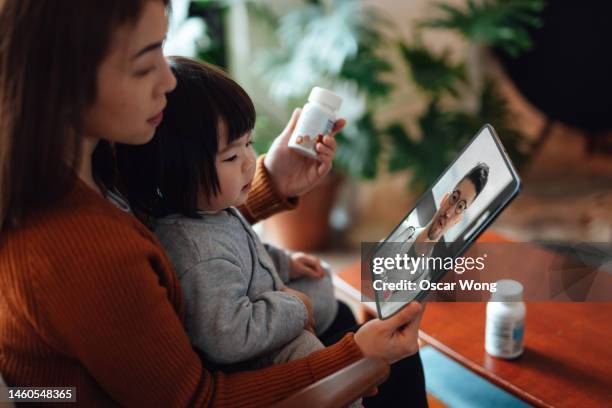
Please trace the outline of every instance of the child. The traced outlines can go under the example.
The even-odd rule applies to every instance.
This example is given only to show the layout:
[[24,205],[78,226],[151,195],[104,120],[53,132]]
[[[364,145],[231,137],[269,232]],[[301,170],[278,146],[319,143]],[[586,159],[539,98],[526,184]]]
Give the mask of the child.
[[[118,162],[125,181],[128,198],[134,209],[153,219],[152,228],[173,262],[183,290],[187,311],[185,324],[192,342],[210,362],[242,368],[253,368],[285,362],[303,357],[323,347],[314,333],[321,333],[331,324],[338,309],[330,279],[316,258],[302,253],[290,253],[261,243],[257,235],[235,207],[245,203],[256,168],[256,159],[251,134],[255,121],[255,111],[251,100],[243,89],[217,68],[184,58],[175,57],[169,62],[177,78],[177,87],[169,96],[164,118],[152,141],[143,147],[121,146],[117,148]],[[296,282],[308,295],[290,288],[286,284],[299,278]]]

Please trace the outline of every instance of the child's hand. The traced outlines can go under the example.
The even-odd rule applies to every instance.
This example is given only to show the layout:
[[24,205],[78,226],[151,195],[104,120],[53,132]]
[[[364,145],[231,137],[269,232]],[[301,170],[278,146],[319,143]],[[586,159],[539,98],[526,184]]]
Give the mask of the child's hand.
[[290,279],[295,279],[301,277],[306,277],[319,279],[323,277],[325,273],[324,269],[321,265],[320,258],[300,252],[290,254],[290,268],[289,275]]
[[307,310],[308,316],[304,325],[304,329],[314,333],[315,322],[314,317],[314,311],[312,303],[309,297],[304,293],[285,286],[280,290],[293,295],[297,297],[302,301],[305,306]]

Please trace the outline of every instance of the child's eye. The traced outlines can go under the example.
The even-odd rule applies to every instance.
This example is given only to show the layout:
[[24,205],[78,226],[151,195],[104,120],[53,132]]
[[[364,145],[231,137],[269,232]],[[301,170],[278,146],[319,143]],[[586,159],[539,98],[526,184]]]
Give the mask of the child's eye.
[[231,157],[224,160],[222,161],[227,162],[231,162],[235,160],[236,158],[237,160],[237,155],[235,155],[231,156]]
[[247,148],[248,147],[253,145],[253,140],[249,140],[246,144]]

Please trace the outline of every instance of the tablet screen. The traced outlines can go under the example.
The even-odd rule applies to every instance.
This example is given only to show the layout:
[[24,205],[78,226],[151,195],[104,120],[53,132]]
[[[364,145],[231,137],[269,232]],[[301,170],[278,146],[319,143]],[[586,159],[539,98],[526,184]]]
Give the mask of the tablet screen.
[[[371,258],[383,259],[405,254],[412,258],[422,258],[421,265],[413,264],[412,270],[408,267],[379,268],[373,275],[373,282],[381,279],[385,282],[418,282],[422,280],[438,281],[447,270],[438,263],[424,262],[428,258],[452,258],[460,256],[475,239],[483,231],[518,192],[520,185],[520,180],[492,127],[486,124],[465,147],[434,184],[419,200],[416,205],[385,240],[378,245]],[[387,318],[412,300],[424,298],[423,290],[390,289],[388,284],[384,289],[379,285],[374,287],[380,318]]]

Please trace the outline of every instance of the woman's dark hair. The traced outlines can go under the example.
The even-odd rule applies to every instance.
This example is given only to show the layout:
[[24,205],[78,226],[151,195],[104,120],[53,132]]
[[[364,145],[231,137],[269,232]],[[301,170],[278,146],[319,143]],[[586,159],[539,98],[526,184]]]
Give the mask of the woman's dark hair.
[[255,127],[255,110],[251,99],[241,87],[220,69],[209,64],[182,57],[169,57],[168,61],[177,81],[176,88],[167,95],[167,103],[162,121],[150,143],[138,146],[116,145],[116,152],[119,175],[123,185],[124,193],[135,211],[147,217],[161,217],[175,212],[190,217],[198,217],[197,198],[201,191],[209,198],[221,192],[215,162],[220,143],[220,126],[224,126],[228,144],[238,139]]
[[[15,226],[32,208],[48,205],[71,188],[75,180],[73,169],[78,165],[83,114],[96,100],[97,73],[99,65],[107,54],[116,28],[125,24],[136,24],[148,0],[82,0],[76,1],[54,0],[6,0],[0,3],[0,231]],[[167,6],[170,0],[160,0]]]

